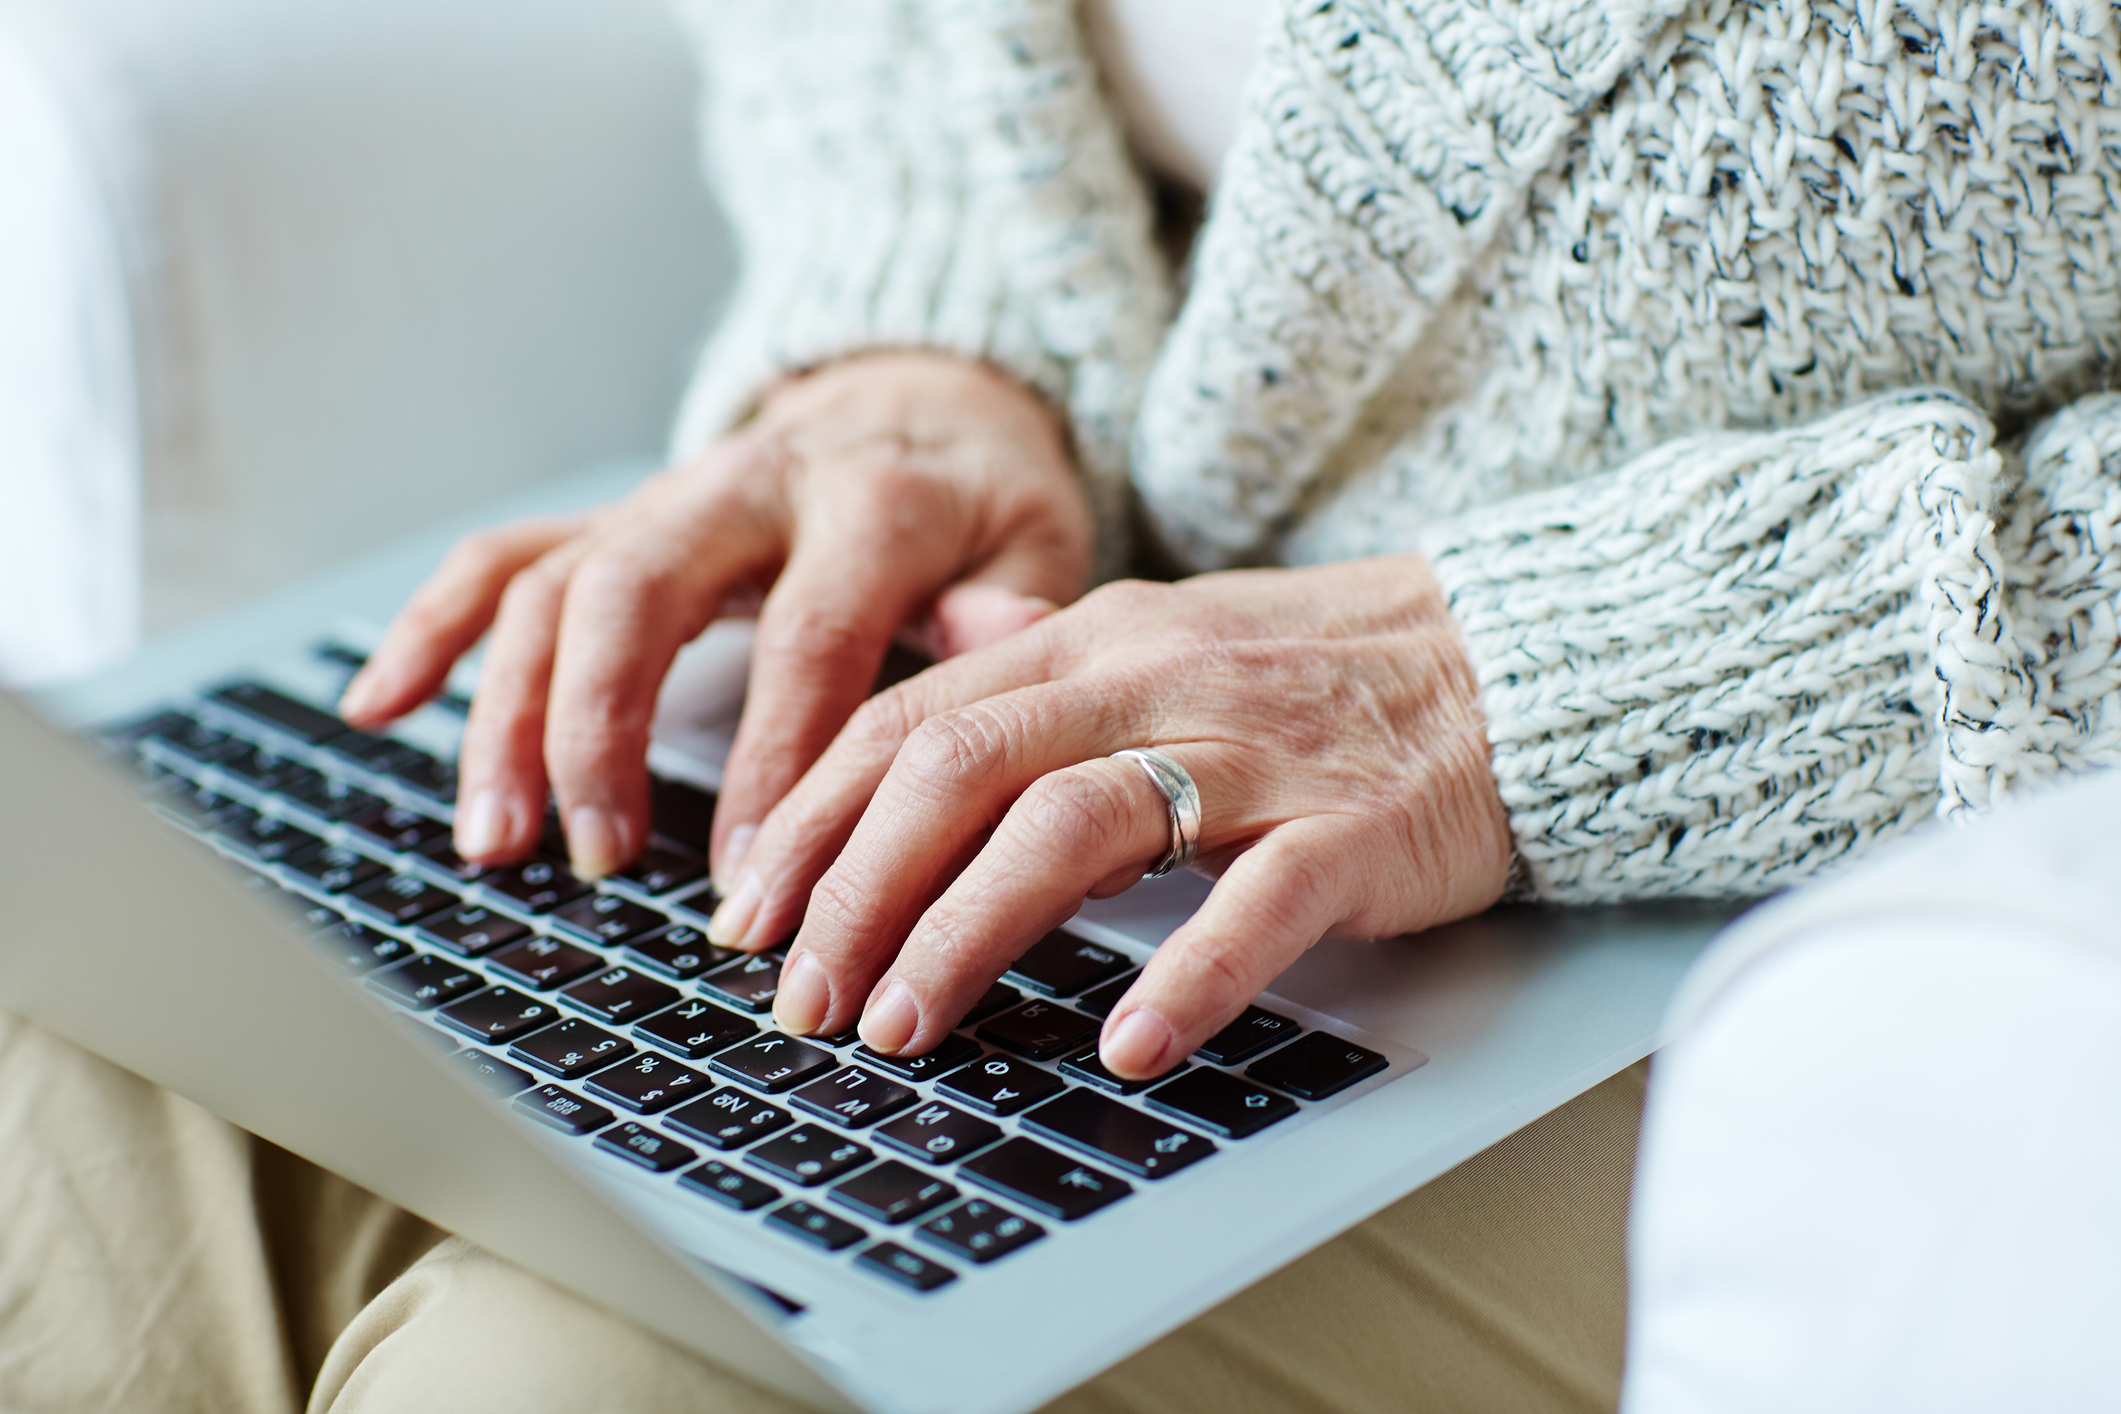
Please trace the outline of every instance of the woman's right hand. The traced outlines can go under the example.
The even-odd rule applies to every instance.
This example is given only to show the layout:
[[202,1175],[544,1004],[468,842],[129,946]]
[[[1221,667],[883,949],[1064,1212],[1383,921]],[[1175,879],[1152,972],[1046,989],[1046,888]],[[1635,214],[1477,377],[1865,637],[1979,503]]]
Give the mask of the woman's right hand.
[[749,423],[687,464],[655,476],[626,498],[583,518],[525,521],[465,538],[407,604],[340,704],[350,723],[371,729],[406,713],[437,692],[452,664],[492,628],[461,752],[457,849],[474,862],[513,862],[536,848],[550,787],[577,871],[592,878],[626,866],[645,843],[649,822],[646,753],[658,690],[677,652],[728,608],[763,598],[746,705],[725,773],[712,841],[715,878],[730,879],[763,818],[821,754],[868,692],[893,637],[908,627],[939,658],[997,641],[1081,594],[1089,573],[1092,519],[1056,414],[1006,375],[970,361],[929,353],[878,353],[838,362],[779,386]]

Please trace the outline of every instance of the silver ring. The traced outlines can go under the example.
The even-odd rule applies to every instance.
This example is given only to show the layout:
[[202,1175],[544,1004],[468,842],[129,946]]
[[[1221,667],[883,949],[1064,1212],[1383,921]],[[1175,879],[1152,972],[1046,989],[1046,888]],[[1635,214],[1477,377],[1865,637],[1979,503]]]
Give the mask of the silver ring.
[[1113,753],[1113,759],[1130,758],[1140,766],[1166,800],[1170,825],[1170,844],[1160,861],[1142,877],[1146,879],[1161,877],[1190,864],[1196,855],[1200,839],[1202,815],[1200,797],[1195,783],[1184,767],[1165,751],[1155,748],[1130,748]]

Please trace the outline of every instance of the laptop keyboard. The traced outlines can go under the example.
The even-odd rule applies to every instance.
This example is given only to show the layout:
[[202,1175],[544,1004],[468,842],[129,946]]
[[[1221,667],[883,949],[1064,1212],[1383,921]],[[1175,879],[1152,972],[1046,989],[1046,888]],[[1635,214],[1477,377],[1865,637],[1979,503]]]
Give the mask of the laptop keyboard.
[[555,828],[534,860],[488,871],[465,863],[450,846],[455,764],[405,742],[352,730],[330,712],[258,682],[230,683],[106,738],[148,778],[147,800],[167,819],[255,871],[253,882],[299,907],[319,949],[414,1023],[471,1078],[527,1115],[706,1205],[913,1293],[931,1292],[1043,1240],[1386,1071],[1387,1056],[1254,1005],[1179,1068],[1152,1082],[1120,1081],[1096,1060],[1097,1029],[1137,971],[1126,954],[1057,931],[1033,947],[926,1057],[881,1057],[852,1035],[796,1039],[769,1028],[784,949],[750,957],[710,946],[700,928],[714,904],[703,856],[714,797],[681,781],[654,781],[655,837],[639,864],[596,887],[572,874]]

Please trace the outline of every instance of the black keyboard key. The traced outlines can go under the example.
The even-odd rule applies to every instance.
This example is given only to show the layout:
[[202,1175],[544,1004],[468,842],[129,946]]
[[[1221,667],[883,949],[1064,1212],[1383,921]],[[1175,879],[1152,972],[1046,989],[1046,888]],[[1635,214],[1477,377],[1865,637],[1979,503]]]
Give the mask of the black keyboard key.
[[1184,1072],[1190,1068],[1190,1062],[1180,1062],[1177,1067],[1158,1076],[1143,1080],[1125,1080],[1115,1075],[1106,1068],[1095,1051],[1091,1051],[1062,1063],[1062,1072],[1083,1080],[1101,1090],[1114,1094],[1133,1095]]
[[1200,1069],[1159,1087],[1147,1096],[1148,1105],[1194,1122],[1226,1138],[1243,1139],[1297,1112],[1299,1107],[1289,1099],[1217,1070]]
[[358,765],[380,775],[389,775],[398,762],[410,753],[418,754],[417,749],[397,740],[350,729],[331,741],[325,749],[333,755]]
[[920,1293],[934,1291],[956,1279],[956,1273],[949,1268],[891,1242],[881,1242],[867,1249],[856,1258],[856,1266]]
[[369,984],[404,1005],[424,1010],[436,1007],[484,986],[484,981],[475,973],[449,960],[430,954],[422,954],[369,976]]
[[1025,952],[1006,973],[1009,981],[1050,997],[1071,997],[1129,970],[1134,965],[1125,954],[1058,930],[1051,932]]
[[628,1121],[600,1134],[596,1141],[596,1148],[610,1152],[657,1173],[667,1173],[691,1163],[699,1157],[696,1151],[636,1122]]
[[557,930],[595,944],[617,947],[664,927],[669,921],[664,915],[614,894],[594,893],[575,900],[554,911],[550,919]]
[[832,1199],[873,1220],[889,1225],[907,1221],[957,1199],[957,1188],[897,1160],[887,1160],[836,1186],[831,1193]]
[[221,841],[243,857],[265,864],[278,862],[294,854],[321,848],[323,842],[316,836],[283,818],[251,812],[240,815],[231,815],[222,822],[216,832]]
[[779,1093],[823,1075],[838,1066],[836,1058],[829,1052],[777,1032],[769,1032],[716,1054],[710,1063],[714,1069],[768,1093]]
[[496,972],[534,990],[547,990],[574,982],[605,965],[601,956],[579,947],[543,936],[535,936],[491,956],[490,964]]
[[424,941],[461,956],[479,957],[525,938],[530,932],[528,926],[485,907],[468,905],[456,907],[426,920],[415,929],[416,935]]
[[578,1078],[624,1058],[635,1050],[630,1042],[601,1030],[580,1019],[567,1019],[512,1045],[509,1054],[541,1070],[567,1080]]
[[312,773],[303,763],[268,747],[248,745],[221,757],[214,763],[220,772],[261,792],[276,792]]
[[503,1098],[517,1094],[534,1084],[533,1076],[524,1071],[477,1050],[465,1049],[451,1057],[451,1062],[471,1077],[473,1081],[491,1093]]
[[1046,1232],[1039,1224],[983,1199],[973,1199],[923,1224],[915,1231],[924,1239],[973,1262],[983,1264],[1020,1249],[1042,1238]]
[[808,1188],[828,1183],[870,1162],[874,1155],[867,1147],[817,1125],[805,1124],[770,1139],[751,1150],[747,1156],[749,1162],[791,1182]]
[[458,782],[457,766],[452,762],[444,761],[416,748],[407,748],[391,761],[388,774],[393,780],[422,797],[439,805],[452,805],[456,802]]
[[707,977],[701,984],[706,991],[748,1012],[762,1013],[770,1009],[777,991],[783,960],[770,954],[758,954],[733,962]]
[[984,1061],[961,1068],[939,1083],[938,1091],[991,1115],[1010,1115],[1062,1091],[1065,1083],[1049,1072],[1008,1056],[989,1055]]
[[350,828],[365,840],[384,850],[402,853],[419,851],[425,847],[450,838],[452,832],[449,824],[407,807],[383,804],[349,820]]
[[566,988],[558,997],[562,1004],[608,1024],[622,1025],[637,1018],[644,1018],[678,1001],[679,992],[633,968],[617,967]]
[[940,1165],[956,1162],[994,1144],[1004,1136],[1001,1127],[937,1102],[927,1102],[876,1129],[873,1136],[879,1143],[926,1162]]
[[588,1102],[556,1085],[544,1084],[516,1098],[517,1106],[541,1121],[570,1134],[579,1136],[592,1133],[611,1123],[615,1117],[609,1110]]
[[328,904],[314,903],[290,892],[287,896],[299,905],[302,925],[318,931],[337,927],[345,922],[344,916],[334,907]]
[[674,1128],[722,1151],[734,1150],[787,1127],[793,1120],[792,1114],[735,1088],[724,1088],[668,1113],[665,1121]]
[[431,843],[414,854],[408,861],[410,867],[452,884],[465,885],[482,880],[493,871],[489,867],[465,860],[456,850],[452,839],[442,839]]
[[438,1021],[476,1040],[495,1045],[509,1044],[559,1019],[559,1012],[548,1004],[511,988],[503,986],[492,988],[448,1005],[438,1013]]
[[651,777],[652,830],[702,856],[708,853],[716,798],[713,793],[687,783],[663,777]]
[[1130,971],[1090,991],[1075,1000],[1076,1008],[1101,1020],[1108,1017],[1139,975],[1139,971]]
[[342,893],[359,887],[389,872],[387,866],[345,846],[327,845],[317,849],[297,851],[280,861],[284,866],[326,893]]
[[328,845],[320,850],[303,850],[290,855],[281,861],[295,873],[309,879],[318,887],[329,893],[351,894],[392,874],[390,866],[344,846]]
[[707,1077],[662,1055],[644,1052],[597,1073],[586,1084],[587,1091],[636,1114],[654,1114],[696,1097],[707,1097],[714,1087]]
[[884,1056],[865,1046],[856,1053],[858,1059],[901,1078],[922,1081],[938,1078],[983,1055],[982,1048],[969,1039],[953,1033],[945,1036],[931,1051],[921,1056]]
[[790,1103],[795,1107],[846,1128],[861,1128],[889,1117],[915,1103],[918,1098],[916,1091],[856,1066],[848,1066],[807,1085],[790,1096]]
[[1161,1179],[1217,1152],[1216,1146],[1204,1137],[1091,1090],[1076,1088],[1025,1115],[1023,1122],[1028,1129],[1103,1158],[1128,1173],[1147,1179]]
[[528,913],[545,914],[590,891],[591,885],[580,879],[562,861],[534,859],[529,862],[495,868],[481,879],[482,885],[513,901]]
[[973,1025],[997,1013],[1019,1004],[1023,999],[1022,994],[1002,983],[998,982],[989,987],[965,1014],[959,1025]]
[[702,1001],[686,1000],[675,1007],[635,1026],[634,1034],[649,1043],[689,1060],[700,1060],[737,1041],[757,1034],[755,1023]]
[[966,1180],[1016,1200],[1048,1216],[1073,1222],[1132,1193],[1130,1184],[1020,1136],[961,1164],[958,1171]]
[[377,796],[344,779],[319,774],[313,779],[305,778],[286,787],[284,793],[296,804],[329,820],[345,821],[371,812],[385,803]]
[[1053,1002],[1033,1000],[988,1021],[976,1033],[979,1037],[1036,1060],[1052,1060],[1090,1044],[1098,1032],[1098,1023]]
[[708,867],[705,859],[691,852],[651,843],[633,865],[613,877],[647,895],[666,894],[691,884],[706,876]]
[[360,974],[407,959],[415,953],[412,946],[402,940],[356,923],[344,922],[320,934],[316,940],[349,972]]
[[1199,1047],[1195,1054],[1216,1065],[1237,1066],[1301,1033],[1301,1028],[1294,1020],[1252,1005]]
[[680,1177],[679,1185],[724,1205],[748,1212],[779,1199],[780,1191],[717,1160],[710,1160]]
[[186,713],[168,712],[159,715],[127,731],[138,747],[153,743],[156,748],[195,766],[211,764],[246,749],[247,743],[218,728],[207,725]]
[[348,733],[348,726],[334,715],[256,682],[240,681],[222,686],[207,694],[209,700],[293,737],[307,745],[317,746]]
[[364,668],[369,658],[366,653],[345,644],[330,640],[325,640],[314,645],[310,650],[313,657],[320,661],[344,670],[348,677]]
[[347,897],[346,904],[351,911],[383,924],[403,927],[456,906],[460,901],[456,895],[414,875],[397,874],[376,881],[354,891]]
[[1246,1070],[1247,1077],[1305,1100],[1323,1100],[1388,1068],[1388,1058],[1324,1032],[1313,1032],[1267,1056]]
[[740,955],[733,951],[717,947],[707,942],[703,930],[688,924],[673,924],[649,935],[626,943],[626,951],[645,967],[674,980],[689,980],[714,967],[720,966]]
[[769,1214],[766,1220],[768,1225],[829,1251],[838,1251],[866,1239],[868,1234],[860,1227],[801,1200],[795,1200]]

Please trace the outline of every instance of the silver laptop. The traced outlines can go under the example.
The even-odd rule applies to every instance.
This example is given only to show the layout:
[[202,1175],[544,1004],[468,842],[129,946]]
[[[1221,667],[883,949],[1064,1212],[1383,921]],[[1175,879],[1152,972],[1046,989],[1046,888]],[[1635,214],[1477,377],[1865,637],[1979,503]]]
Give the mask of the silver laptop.
[[[465,526],[451,525],[153,647],[128,665],[30,704],[0,699],[1,1003],[267,1137],[761,1382],[823,1409],[1014,1414],[1049,1400],[1648,1053],[1675,982],[1730,910],[1696,905],[1595,910],[1507,909],[1414,939],[1321,943],[1184,1068],[1148,1086],[1119,1086],[1093,1062],[1097,1021],[1153,949],[1205,897],[1205,882],[1177,876],[1092,904],[1024,956],[944,1045],[915,1063],[867,1054],[854,1037],[786,1038],[769,1019],[779,959],[733,957],[705,943],[704,824],[743,693],[743,628],[719,625],[684,655],[662,697],[655,750],[658,839],[642,867],[590,889],[556,856],[493,872],[467,868],[448,847],[455,747],[468,680],[382,738],[347,731],[328,708],[379,627]],[[569,480],[491,511],[483,520],[569,509],[622,491],[636,469]]]

